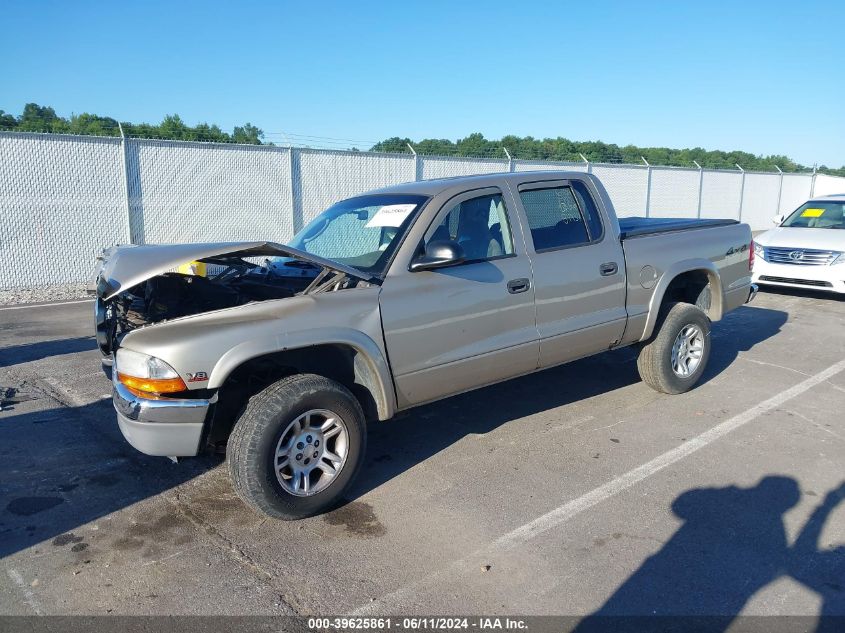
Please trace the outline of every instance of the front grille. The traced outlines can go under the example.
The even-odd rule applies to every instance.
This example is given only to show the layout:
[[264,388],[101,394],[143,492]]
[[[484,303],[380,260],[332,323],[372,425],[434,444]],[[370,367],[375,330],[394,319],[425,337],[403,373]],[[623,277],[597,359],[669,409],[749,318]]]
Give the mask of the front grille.
[[837,251],[780,247],[764,247],[763,259],[769,263],[811,266],[830,265],[841,253]]
[[759,276],[759,281],[764,282],[786,283],[790,284],[820,287],[833,287],[832,283],[825,281],[800,279],[770,276]]

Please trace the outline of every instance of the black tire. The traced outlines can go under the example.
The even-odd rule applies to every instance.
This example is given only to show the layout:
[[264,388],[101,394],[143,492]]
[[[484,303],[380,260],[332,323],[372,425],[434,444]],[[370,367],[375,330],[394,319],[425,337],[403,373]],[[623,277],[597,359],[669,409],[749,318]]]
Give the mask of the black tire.
[[[673,303],[665,306],[661,311],[654,335],[641,346],[637,362],[639,373],[643,381],[656,391],[669,394],[679,394],[688,391],[698,382],[706,367],[711,350],[710,321],[701,309],[689,303]],[[679,333],[689,325],[697,325],[703,335],[703,349],[697,367],[687,376],[682,376],[675,372],[672,365],[673,346]]]
[[[283,378],[252,397],[236,422],[227,445],[227,462],[234,490],[246,504],[261,513],[284,520],[295,520],[324,512],[336,504],[357,474],[363,462],[366,446],[366,423],[360,404],[350,391],[337,382],[318,375],[300,374]],[[348,447],[345,461],[331,482],[324,489],[309,496],[298,496],[286,490],[277,478],[275,464],[276,447],[289,424],[305,413],[317,409],[326,409],[338,415],[345,425],[348,438]]]

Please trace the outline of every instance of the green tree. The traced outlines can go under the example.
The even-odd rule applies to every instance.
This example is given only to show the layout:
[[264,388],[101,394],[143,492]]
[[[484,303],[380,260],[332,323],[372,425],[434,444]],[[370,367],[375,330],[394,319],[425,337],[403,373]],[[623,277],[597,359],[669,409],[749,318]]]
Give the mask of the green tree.
[[232,138],[235,143],[252,144],[261,144],[264,134],[262,130],[248,122],[241,126],[235,126],[233,133]]
[[175,114],[173,115],[167,115],[158,126],[159,134],[162,138],[177,140],[191,140],[192,133],[179,116]]
[[118,122],[112,118],[96,116],[92,114],[85,113],[78,115],[72,115],[68,127],[68,131],[72,134],[106,136],[115,136],[119,135]]
[[400,153],[411,153],[407,143],[411,143],[409,138],[392,137],[378,143],[371,148],[371,151],[379,152]]
[[29,103],[25,105],[22,115],[18,120],[18,129],[22,131],[43,132],[62,132],[67,130],[67,121],[59,118],[52,107],[43,107],[33,103]]
[[17,128],[18,124],[18,119],[14,116],[0,109],[0,130],[13,130]]
[[225,132],[217,125],[210,125],[206,123],[200,123],[188,132],[189,137],[193,140],[211,142],[232,142],[231,136]]

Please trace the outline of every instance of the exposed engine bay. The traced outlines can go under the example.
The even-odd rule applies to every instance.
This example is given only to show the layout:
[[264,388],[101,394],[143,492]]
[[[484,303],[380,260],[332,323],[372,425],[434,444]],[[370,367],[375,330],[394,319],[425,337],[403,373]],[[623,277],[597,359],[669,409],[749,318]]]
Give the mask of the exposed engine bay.
[[168,320],[242,305],[254,302],[287,298],[302,294],[331,291],[353,287],[366,282],[307,261],[284,257],[264,260],[261,264],[252,263],[240,257],[218,257],[202,260],[207,275],[166,272],[152,277],[108,299],[103,298],[104,293],[98,288],[96,306],[96,327],[98,344],[103,354],[109,355],[118,347],[123,336],[137,328]]

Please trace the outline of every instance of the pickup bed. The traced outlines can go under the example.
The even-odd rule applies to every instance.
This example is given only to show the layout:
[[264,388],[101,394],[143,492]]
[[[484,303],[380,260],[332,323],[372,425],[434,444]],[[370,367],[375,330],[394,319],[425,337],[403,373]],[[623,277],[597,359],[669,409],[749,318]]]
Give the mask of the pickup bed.
[[147,454],[180,457],[211,449],[225,450],[234,488],[251,507],[277,518],[292,519],[319,513],[337,502],[364,461],[367,420],[387,420],[404,409],[622,346],[638,345],[638,368],[644,381],[659,392],[680,393],[692,388],[703,374],[711,350],[710,323],[755,297],[751,277],[754,250],[749,227],[731,220],[617,219],[607,194],[597,177],[579,172],[528,172],[465,177],[401,184],[338,202],[310,222],[287,244],[252,242],[115,247],[104,252],[95,277],[97,339],[113,382],[118,424],[129,443]]

